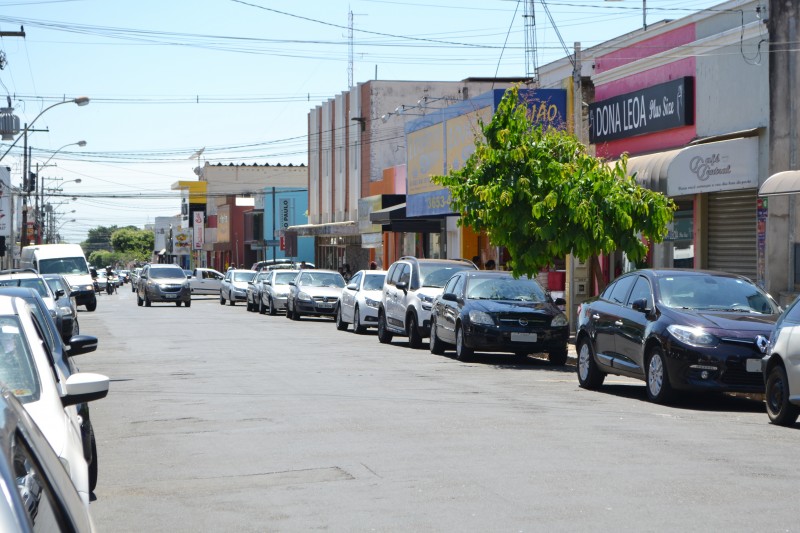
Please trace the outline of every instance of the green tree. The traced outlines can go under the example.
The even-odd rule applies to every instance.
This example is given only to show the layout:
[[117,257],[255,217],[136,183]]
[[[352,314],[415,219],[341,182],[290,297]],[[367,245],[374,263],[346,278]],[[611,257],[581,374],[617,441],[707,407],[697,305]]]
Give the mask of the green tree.
[[481,123],[484,138],[476,137],[476,150],[461,169],[444,176],[432,176],[431,181],[448,187],[452,197],[452,208],[461,214],[460,224],[486,231],[493,244],[506,247],[511,255],[510,266],[515,275],[534,275],[556,259],[571,254],[582,261],[591,260],[598,286],[604,286],[596,256],[622,250],[635,262],[643,261],[648,250],[646,242],[661,242],[667,233],[667,225],[672,219],[676,204],[663,195],[639,186],[633,177],[626,176],[627,155],[612,165],[588,153],[586,147],[575,137],[560,129],[534,124],[529,116],[527,107],[518,101],[518,88],[512,88],[506,92],[490,123]]
[[119,253],[133,261],[148,261],[152,254],[154,249],[154,233],[151,231],[143,230],[133,227],[126,227],[113,232],[111,236],[111,243],[115,252]]

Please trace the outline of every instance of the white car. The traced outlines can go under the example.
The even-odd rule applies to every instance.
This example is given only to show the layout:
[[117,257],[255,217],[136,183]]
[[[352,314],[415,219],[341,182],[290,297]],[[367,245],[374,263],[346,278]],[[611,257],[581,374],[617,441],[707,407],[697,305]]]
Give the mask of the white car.
[[346,330],[349,324],[353,324],[354,332],[360,334],[365,332],[368,327],[377,325],[378,313],[384,281],[386,276],[386,270],[361,270],[354,274],[342,292],[336,318],[336,325],[338,330]]
[[192,272],[192,276],[189,281],[192,294],[210,294],[215,295],[219,294],[224,275],[216,270],[209,268],[195,268]]
[[258,303],[258,309],[261,314],[268,313],[273,316],[279,311],[285,311],[287,300],[290,290],[289,282],[293,281],[300,270],[282,269],[278,268],[269,270],[269,274],[260,293],[260,299]]
[[0,380],[15,394],[42,432],[68,472],[81,498],[88,508],[89,502],[89,474],[81,434],[81,420],[75,404],[96,400],[106,396],[109,386],[108,378],[99,374],[75,373],[66,378],[60,366],[54,362],[45,342],[38,332],[32,315],[25,301],[20,298],[5,296],[0,298]]
[[223,305],[228,301],[231,306],[235,305],[236,301],[246,301],[247,297],[247,292],[248,282],[252,281],[257,274],[254,270],[234,269],[229,269],[226,273],[219,289],[220,300],[220,304]]
[[782,313],[772,330],[766,352],[761,365],[765,382],[765,400],[766,410],[771,422],[776,425],[789,426],[794,425],[800,415],[800,298],[798,298]]

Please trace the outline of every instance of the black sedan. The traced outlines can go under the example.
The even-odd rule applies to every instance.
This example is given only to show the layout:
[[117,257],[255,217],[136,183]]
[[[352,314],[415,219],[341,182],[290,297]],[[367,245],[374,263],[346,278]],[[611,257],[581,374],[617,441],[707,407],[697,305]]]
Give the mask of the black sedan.
[[775,301],[747,278],[722,272],[676,269],[645,269],[623,275],[605,288],[601,295],[579,305],[576,343],[578,354],[577,372],[580,385],[588,390],[600,387],[608,373],[645,380],[648,399],[660,403],[668,401],[676,390],[721,392],[763,392],[761,361],[772,328],[781,310]]
[[453,275],[445,286],[442,294],[435,299],[431,316],[430,351],[435,354],[443,354],[447,345],[455,345],[456,357],[461,360],[469,358],[475,351],[488,352],[508,352],[524,355],[532,353],[548,353],[551,364],[562,365],[566,362],[569,331],[567,319],[556,305],[565,303],[561,298],[553,302],[549,296],[535,280],[523,277],[515,279],[510,272],[464,270]]

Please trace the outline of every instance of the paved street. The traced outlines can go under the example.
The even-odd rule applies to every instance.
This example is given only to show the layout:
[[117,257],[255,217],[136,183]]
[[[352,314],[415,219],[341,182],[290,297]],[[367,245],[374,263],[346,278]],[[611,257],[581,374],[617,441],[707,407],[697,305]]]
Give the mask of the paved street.
[[553,369],[544,361],[506,356],[482,357],[468,364],[407,347],[403,338],[386,347],[372,333],[362,336],[337,331],[330,320],[305,319],[299,322],[247,312],[244,304],[222,307],[214,297],[194,299],[191,309],[162,304],[139,308],[128,285],[112,296],[102,295],[96,313],[80,312],[81,332],[99,336],[100,351],[77,358],[82,370],[105,373],[113,380],[108,397],[91,405],[99,449],[100,479],[91,511],[100,531],[680,531],[799,531],[796,498],[800,469],[797,457],[799,430],[771,426],[760,402],[743,398],[711,397],[667,407],[647,403],[643,383],[610,377],[601,393],[579,389],[573,365]]

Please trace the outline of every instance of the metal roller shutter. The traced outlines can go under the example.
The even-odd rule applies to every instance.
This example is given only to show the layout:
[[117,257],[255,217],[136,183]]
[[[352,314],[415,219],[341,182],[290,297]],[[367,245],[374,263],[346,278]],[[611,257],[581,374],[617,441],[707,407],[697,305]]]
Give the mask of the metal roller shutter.
[[743,275],[755,281],[757,272],[756,206],[757,194],[756,188],[747,190],[709,193],[708,204],[708,268]]

